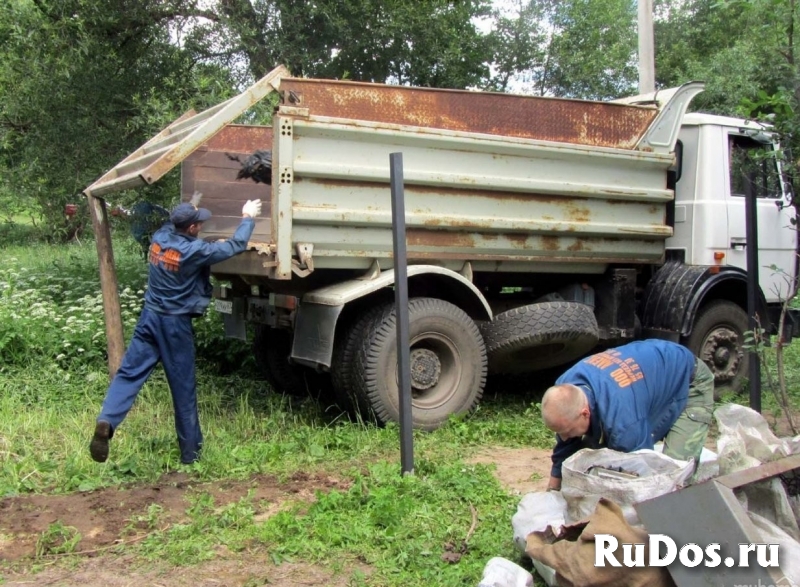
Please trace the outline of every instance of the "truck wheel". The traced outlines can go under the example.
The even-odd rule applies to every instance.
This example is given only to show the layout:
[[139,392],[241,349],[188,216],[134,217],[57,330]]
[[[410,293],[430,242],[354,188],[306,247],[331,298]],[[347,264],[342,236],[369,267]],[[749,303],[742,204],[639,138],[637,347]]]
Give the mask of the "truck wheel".
[[[444,423],[450,415],[469,413],[481,399],[486,379],[487,362],[484,344],[478,328],[470,317],[458,307],[442,300],[431,298],[414,298],[409,303],[409,330],[411,367],[412,425],[417,429],[434,430]],[[362,396],[367,398],[374,414],[380,422],[399,421],[396,320],[393,306],[389,306],[372,322],[358,349],[354,366],[353,378]]]
[[746,362],[744,358],[744,333],[749,329],[747,313],[735,303],[723,300],[711,302],[702,309],[696,318],[691,334],[682,341],[693,353],[704,361],[715,375],[715,399],[719,399],[723,393],[730,391],[737,392],[741,389],[746,369]]
[[290,395],[299,396],[304,396],[308,393],[303,366],[289,364],[288,359],[291,352],[291,334],[288,330],[272,328],[264,325],[256,325],[255,333],[252,347],[255,361],[259,369],[269,384],[275,392],[284,392]]
[[349,325],[343,332],[342,336],[335,341],[332,359],[331,370],[333,389],[338,405],[353,418],[369,416],[369,402],[366,396],[362,397],[358,388],[354,384],[354,369],[355,359],[362,342],[368,335],[372,328],[372,323],[386,311],[387,305],[381,304],[372,308]]
[[591,350],[597,344],[599,337],[598,325],[591,306],[575,302],[545,302],[519,307],[496,315],[492,321],[481,323],[481,331],[486,344],[489,361],[489,371],[493,373],[520,373],[537,371],[565,364],[580,357]]

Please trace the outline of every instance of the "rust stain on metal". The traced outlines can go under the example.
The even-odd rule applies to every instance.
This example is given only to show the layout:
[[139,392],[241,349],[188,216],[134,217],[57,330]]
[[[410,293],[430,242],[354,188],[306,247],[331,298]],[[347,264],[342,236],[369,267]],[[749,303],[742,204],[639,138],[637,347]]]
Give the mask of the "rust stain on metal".
[[504,235],[513,248],[523,249],[527,247],[528,239],[529,235],[525,234],[512,233]]
[[655,109],[618,104],[482,92],[420,88],[353,82],[285,78],[281,80],[281,90],[303,94],[303,104],[313,115],[405,125],[606,147],[633,149],[657,114]]
[[364,188],[381,189],[388,189],[388,182],[351,181],[334,179],[302,178],[303,183],[315,184],[320,186],[322,188],[356,188],[360,190]]
[[408,246],[421,246],[475,248],[476,245],[474,235],[449,231],[418,229],[408,229],[406,235]]
[[540,236],[541,244],[541,248],[546,251],[557,251],[561,250],[561,238],[554,236]]
[[233,153],[251,153],[257,150],[268,150],[272,149],[273,132],[272,127],[264,126],[228,125],[203,144],[206,149],[216,151],[225,151]]
[[[467,256],[463,253],[413,251],[409,251],[409,258],[413,260],[431,259],[438,260],[455,260],[459,261],[468,260],[475,262],[480,261],[495,261],[499,263],[509,261],[519,261],[528,262],[537,261],[553,263],[575,262],[588,263],[600,263],[619,262],[619,258],[612,255],[599,255],[595,253],[585,253],[577,255],[563,256],[541,255],[542,254],[519,255],[511,258],[507,255],[479,254],[472,252]],[[652,263],[653,257],[633,257],[625,261],[631,263]],[[386,255],[390,258],[391,254]]]
[[591,214],[588,208],[574,206],[574,204],[569,204],[571,205],[566,206],[566,216],[572,221],[582,223],[589,223],[591,220]]
[[587,250],[589,251],[592,249],[585,246],[585,239],[577,239],[572,245],[568,246],[566,250],[573,252],[579,252]]
[[[478,189],[448,188],[450,187],[409,185],[404,188],[406,193],[415,193],[427,196],[431,195],[454,196],[461,200],[468,197],[481,197],[499,201],[519,202],[543,204],[563,204],[566,198],[562,196],[554,196],[531,193],[524,193]],[[386,188],[386,184],[381,184],[381,188]]]

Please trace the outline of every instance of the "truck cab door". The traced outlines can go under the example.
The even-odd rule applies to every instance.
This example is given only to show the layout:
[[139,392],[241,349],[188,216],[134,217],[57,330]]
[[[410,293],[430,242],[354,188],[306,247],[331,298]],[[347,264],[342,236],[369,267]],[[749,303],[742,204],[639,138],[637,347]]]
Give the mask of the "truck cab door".
[[793,290],[796,275],[797,255],[797,233],[792,223],[795,213],[791,195],[785,188],[776,154],[774,144],[761,142],[730,130],[727,134],[728,146],[725,155],[727,159],[727,184],[725,192],[730,242],[726,256],[728,264],[747,270],[746,247],[750,246],[746,237],[745,193],[749,186],[757,198],[757,213],[759,284],[768,302],[775,302],[786,298]]

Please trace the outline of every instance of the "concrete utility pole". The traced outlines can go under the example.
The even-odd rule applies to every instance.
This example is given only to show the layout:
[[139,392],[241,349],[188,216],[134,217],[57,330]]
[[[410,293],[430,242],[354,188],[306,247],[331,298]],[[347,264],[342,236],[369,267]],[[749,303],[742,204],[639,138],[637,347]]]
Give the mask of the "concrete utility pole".
[[654,38],[653,29],[653,5],[652,0],[638,0],[638,45],[639,93],[643,94],[655,92]]

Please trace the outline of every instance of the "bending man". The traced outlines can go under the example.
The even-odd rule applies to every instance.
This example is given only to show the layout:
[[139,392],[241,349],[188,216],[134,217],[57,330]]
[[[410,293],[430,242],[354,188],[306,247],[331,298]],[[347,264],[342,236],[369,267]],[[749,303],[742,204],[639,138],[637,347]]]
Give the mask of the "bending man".
[[561,489],[561,463],[580,449],[605,447],[624,452],[653,448],[656,441],[664,440],[664,454],[682,460],[695,459],[696,465],[706,439],[713,412],[714,376],[704,363],[683,346],[663,340],[646,340],[635,342],[590,356],[566,371],[542,397],[542,415],[545,425],[556,434],[549,489]]
[[188,203],[179,204],[170,214],[170,223],[166,224],[153,235],[148,254],[149,267],[148,284],[143,309],[120,367],[107,391],[90,446],[90,454],[96,462],[105,462],[108,456],[110,439],[131,408],[140,390],[158,363],[163,364],[172,396],[175,418],[175,424],[182,463],[189,464],[197,460],[203,443],[203,438],[198,418],[195,371],[195,351],[192,319],[202,315],[211,300],[210,266],[244,251],[254,228],[254,218],[261,212],[261,200],[246,202],[242,210],[243,218],[232,238],[221,242],[208,243],[197,238],[203,223],[211,217],[211,211]]

